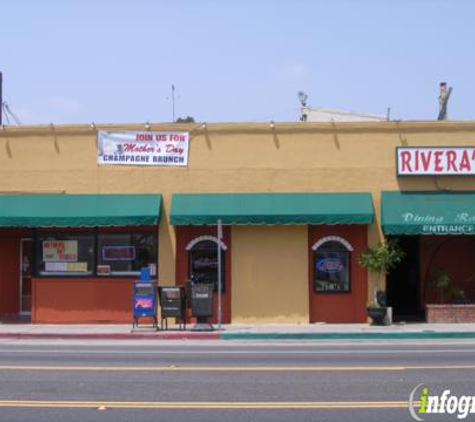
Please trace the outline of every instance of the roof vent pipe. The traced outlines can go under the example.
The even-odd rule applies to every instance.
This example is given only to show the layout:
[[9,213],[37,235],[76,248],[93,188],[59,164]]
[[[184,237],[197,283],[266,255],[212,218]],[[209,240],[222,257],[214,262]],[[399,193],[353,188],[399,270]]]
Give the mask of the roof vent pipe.
[[447,118],[447,106],[450,95],[452,91],[452,87],[447,88],[447,83],[445,82],[441,82],[439,86],[439,112],[437,120],[441,121],[442,120],[446,120]]

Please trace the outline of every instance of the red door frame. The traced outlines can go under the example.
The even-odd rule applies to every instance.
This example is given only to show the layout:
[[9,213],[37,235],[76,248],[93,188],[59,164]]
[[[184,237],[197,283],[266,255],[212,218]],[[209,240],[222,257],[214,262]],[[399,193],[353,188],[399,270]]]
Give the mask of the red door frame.
[[[308,232],[309,268],[309,310],[310,322],[345,323],[363,323],[367,321],[366,308],[368,289],[368,272],[358,264],[358,256],[367,248],[367,225],[321,225],[317,226],[311,225]],[[351,245],[352,249],[350,256],[350,293],[343,293],[315,292],[313,287],[314,269],[314,252],[312,248],[315,243],[324,238],[335,236],[343,239]]]
[[[19,291],[20,289],[19,297],[20,301],[19,306],[19,315],[31,315],[32,299],[33,269],[33,240],[30,236],[29,238],[20,238],[20,251],[21,255],[20,260],[20,270]],[[28,303],[24,303],[24,297],[23,293],[29,290],[29,307]],[[24,307],[29,309],[25,310]]]
[[20,247],[22,238],[32,238],[32,233],[30,229],[22,229],[0,228],[0,316],[7,319],[18,318],[20,310]]

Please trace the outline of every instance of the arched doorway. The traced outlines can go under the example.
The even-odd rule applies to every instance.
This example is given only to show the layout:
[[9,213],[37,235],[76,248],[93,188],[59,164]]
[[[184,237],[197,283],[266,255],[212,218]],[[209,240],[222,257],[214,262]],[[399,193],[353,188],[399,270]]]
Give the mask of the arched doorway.
[[367,225],[311,225],[309,229],[309,276],[310,322],[345,323],[361,323],[366,321],[367,281],[367,271],[358,264],[357,260],[359,255],[367,246]]
[[[187,280],[193,278],[195,282],[213,283],[214,287],[214,313],[213,322],[217,324],[218,318],[218,240],[216,236],[216,227],[212,226],[177,226],[177,249],[176,272],[176,284],[185,286]],[[220,243],[222,266],[221,281],[222,279],[222,323],[231,323],[231,292],[232,288],[231,277],[231,232],[230,227],[225,226],[223,229],[223,238]]]
[[[214,285],[214,291],[218,292],[218,251],[217,240],[211,238],[211,240],[200,240],[191,244],[187,247],[188,253],[188,261],[189,265],[188,274],[188,278],[192,280],[196,283],[208,283]],[[226,280],[225,263],[226,257],[224,244],[223,243],[219,249],[221,254],[221,290],[224,294],[226,290]]]

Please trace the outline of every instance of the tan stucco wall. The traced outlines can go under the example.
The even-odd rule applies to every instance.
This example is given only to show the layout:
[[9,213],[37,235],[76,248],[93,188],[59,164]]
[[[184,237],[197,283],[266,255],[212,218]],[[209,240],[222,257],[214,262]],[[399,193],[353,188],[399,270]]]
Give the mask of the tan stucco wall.
[[[198,124],[152,124],[151,131],[190,131],[189,167],[183,168],[97,165],[96,130],[144,130],[144,125],[97,125],[96,129],[87,125],[71,126],[6,128],[0,131],[0,193],[162,193],[164,201],[164,212],[159,232],[159,277],[168,284],[175,281],[175,231],[168,223],[172,193],[205,192],[335,192],[368,191],[372,193],[377,222],[369,228],[369,244],[375,244],[380,238],[380,195],[382,190],[398,190],[475,189],[474,178],[396,178],[395,147],[400,146],[475,146],[475,122],[394,122],[360,123],[308,123],[276,123],[274,130],[266,123],[208,124],[205,128]],[[233,319],[242,321],[251,313],[266,319],[294,318],[303,320],[308,313],[307,269],[307,244],[302,228],[268,228],[250,227],[233,229],[233,289]],[[258,286],[271,286],[277,277],[282,287],[290,274],[299,275],[292,280],[300,287],[288,309],[270,314],[269,308],[264,308],[259,315],[254,305],[246,304],[242,296],[256,289],[256,278],[260,278]],[[285,255],[285,247],[289,249],[292,241],[294,250],[303,251],[301,256],[291,258],[279,272],[274,269],[276,253]],[[265,262],[252,271],[248,259],[255,263],[254,255]],[[263,248],[248,246],[255,236]],[[369,292],[373,291],[376,277],[371,274]],[[280,289],[275,302],[283,300]],[[263,235],[268,232],[273,242]],[[282,235],[288,229],[288,238]],[[283,248],[278,250],[273,243]]]
[[237,323],[268,322],[276,323],[285,322],[301,322],[305,323],[309,321],[308,278],[308,235],[307,226],[235,226],[232,230],[232,322]]

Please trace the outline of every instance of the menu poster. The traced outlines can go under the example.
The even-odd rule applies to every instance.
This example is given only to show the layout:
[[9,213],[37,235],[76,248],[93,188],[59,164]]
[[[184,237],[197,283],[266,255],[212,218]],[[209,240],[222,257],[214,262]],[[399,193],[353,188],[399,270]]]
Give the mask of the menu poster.
[[42,242],[43,258],[43,262],[77,262],[78,258],[78,240],[47,240]]

